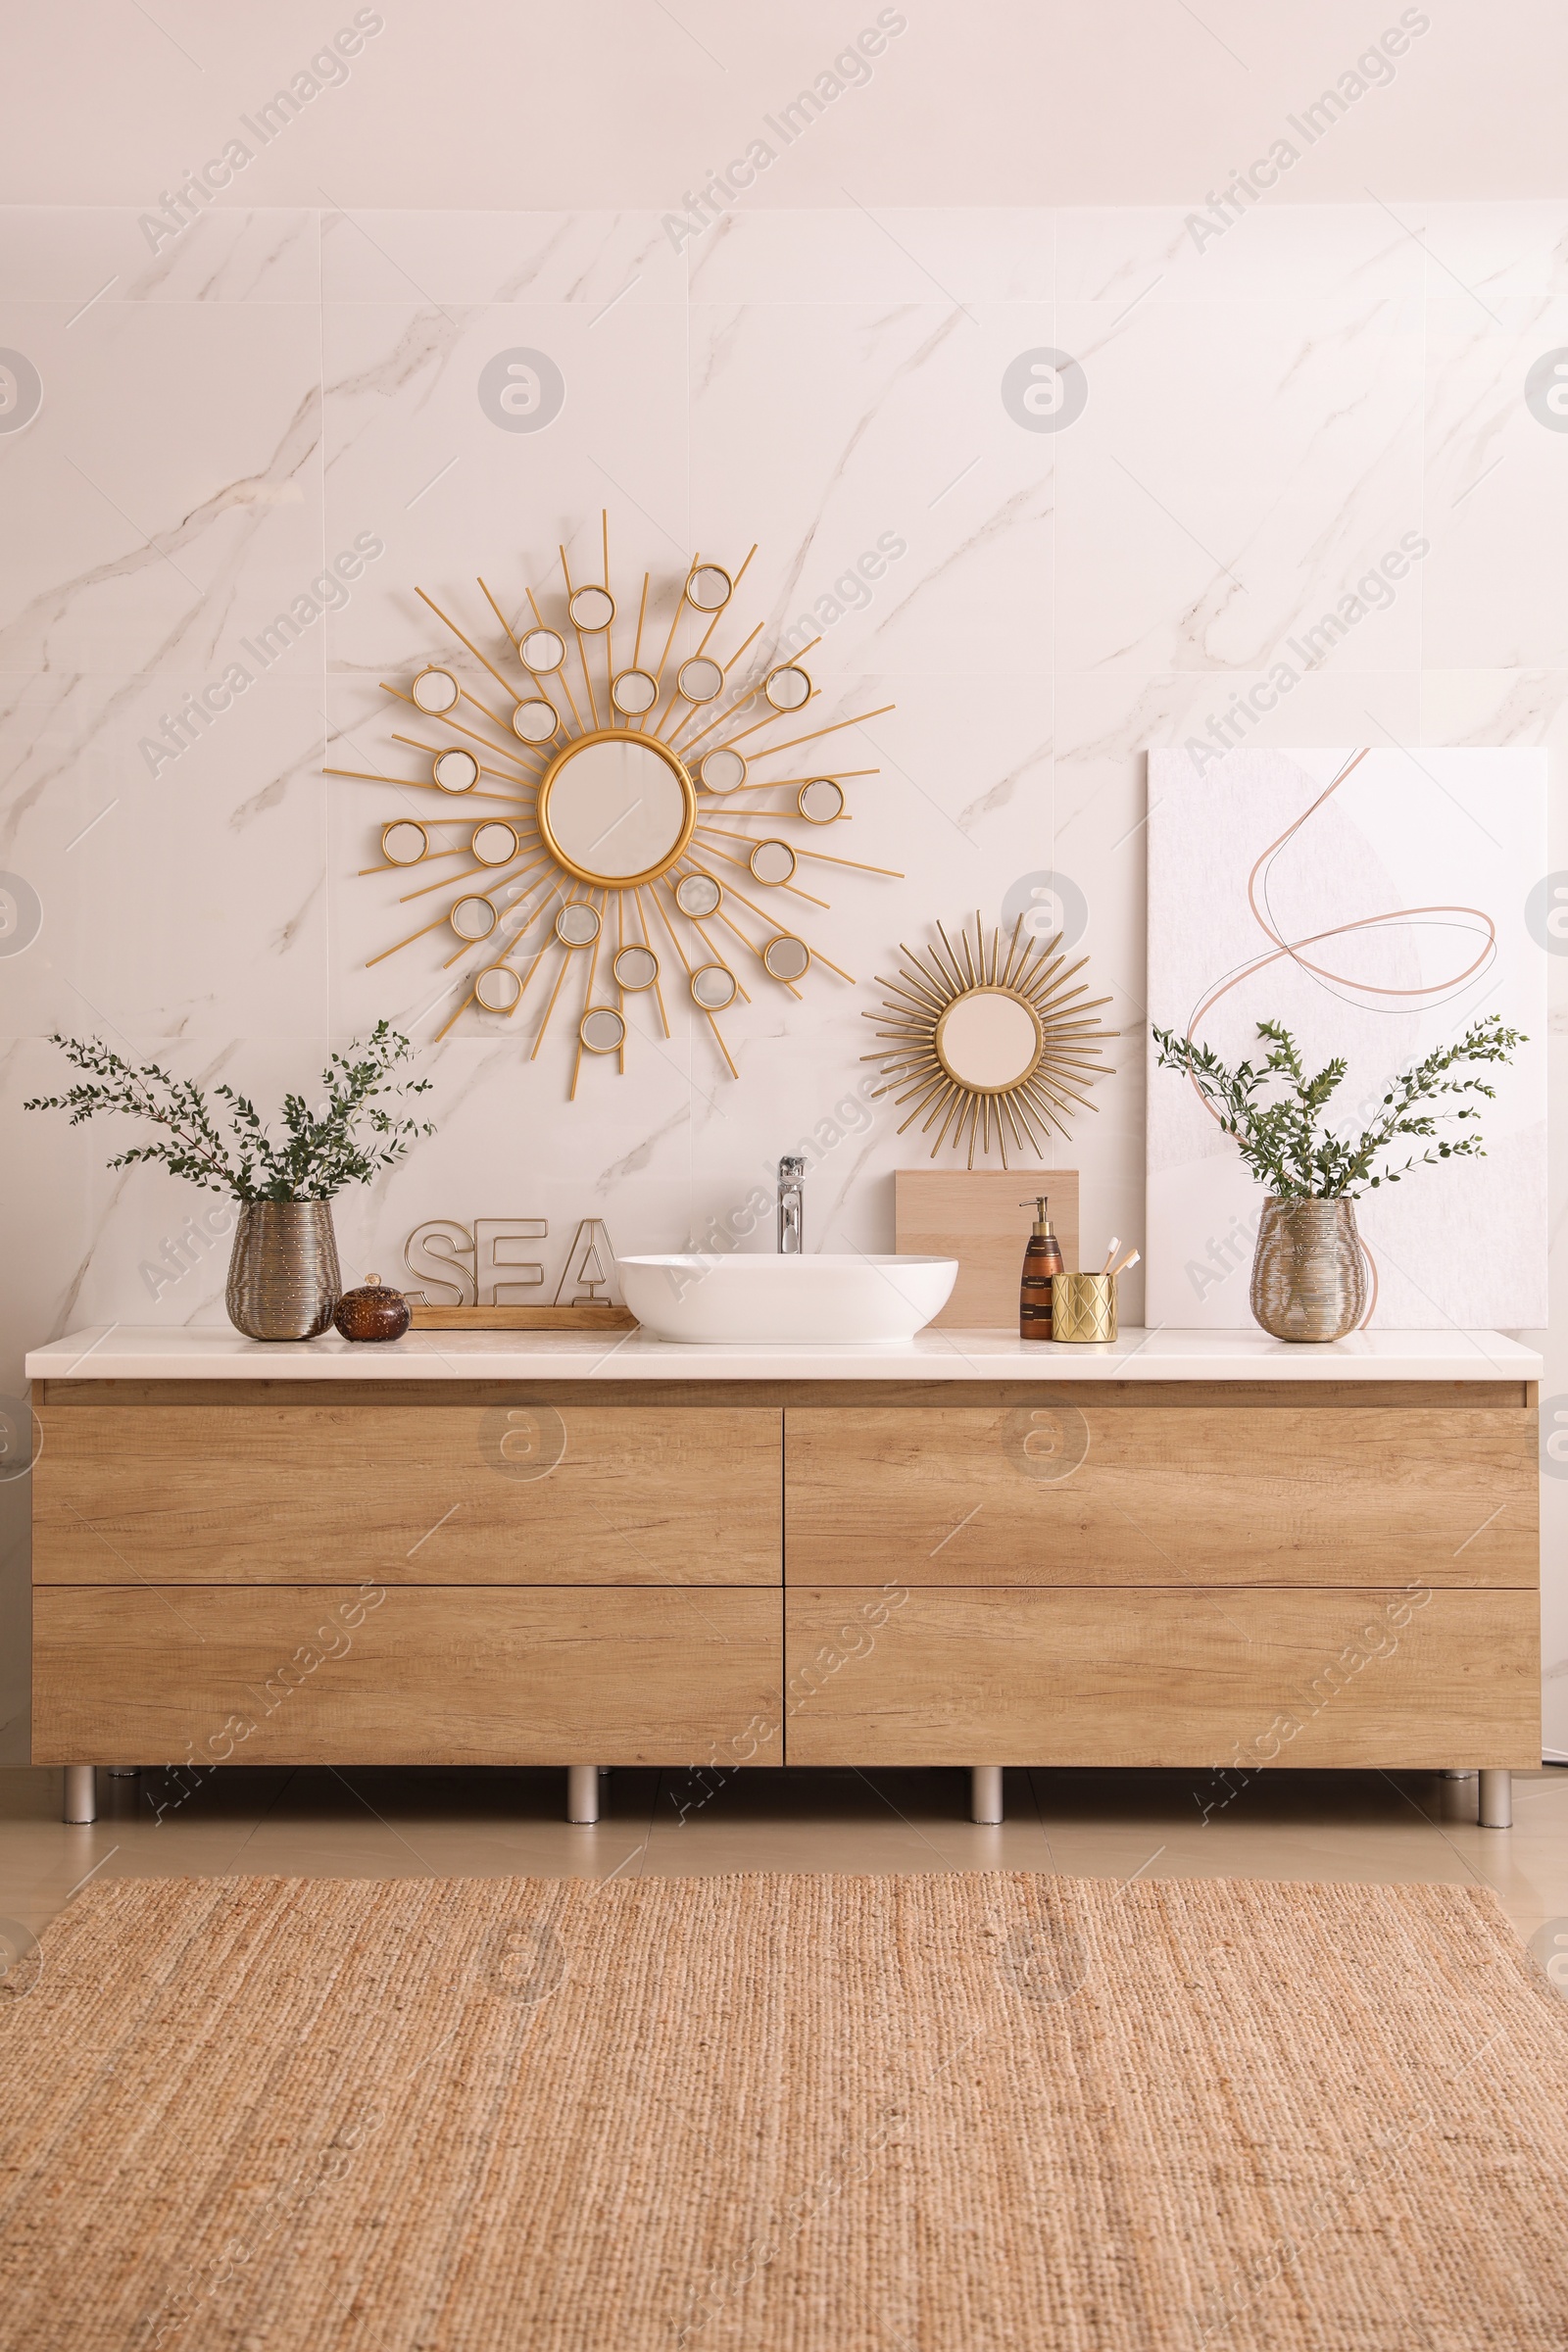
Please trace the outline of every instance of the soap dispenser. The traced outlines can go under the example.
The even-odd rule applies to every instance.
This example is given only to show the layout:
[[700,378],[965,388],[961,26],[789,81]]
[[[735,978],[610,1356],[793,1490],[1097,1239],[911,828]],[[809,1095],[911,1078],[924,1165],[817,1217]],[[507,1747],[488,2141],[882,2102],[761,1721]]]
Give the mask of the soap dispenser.
[[1025,1340],[1050,1342],[1053,1337],[1053,1293],[1054,1276],[1065,1271],[1062,1253],[1048,1217],[1048,1196],[1035,1197],[1036,1219],[1026,1249],[1020,1279],[1020,1336]]

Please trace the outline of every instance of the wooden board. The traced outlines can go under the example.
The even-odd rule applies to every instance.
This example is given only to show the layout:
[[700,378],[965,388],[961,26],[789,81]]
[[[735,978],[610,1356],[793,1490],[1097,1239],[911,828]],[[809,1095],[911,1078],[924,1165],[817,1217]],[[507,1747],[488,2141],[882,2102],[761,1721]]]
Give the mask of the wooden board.
[[549,1305],[510,1305],[465,1306],[411,1302],[413,1329],[473,1330],[628,1330],[638,1328],[637,1319],[627,1307],[607,1301],[570,1306]]
[[[757,1715],[778,1722],[779,1598],[777,1592],[392,1588],[371,1585],[216,1591],[175,1587],[40,1592],[34,1596],[34,1762],[686,1765],[735,1759],[734,1740]],[[758,1765],[781,1762],[777,1738],[748,1755]]]
[[936,1327],[1018,1329],[1020,1269],[1035,1214],[1031,1195],[1050,1195],[1050,1215],[1068,1271],[1079,1267],[1079,1178],[1077,1170],[1022,1168],[1004,1172],[901,1169],[895,1172],[895,1247],[900,1253],[956,1256],[960,1268],[952,1298],[934,1321]]
[[43,1405],[44,1447],[34,1474],[34,1583],[331,1584],[364,1576],[399,1584],[777,1585],[781,1576],[781,1414],[778,1407],[711,1406],[702,1413],[671,1407],[524,1403],[514,1388],[511,1403],[337,1403],[324,1395],[308,1404]]
[[887,1577],[920,1585],[1160,1585],[1187,1577],[1201,1584],[1534,1586],[1540,1577],[1536,1413],[1510,1392],[1511,1408],[1298,1401],[1259,1407],[1249,1401],[1103,1401],[1080,1388],[1074,1400],[1003,1407],[793,1407],[786,1409],[787,1573],[791,1584],[857,1585]]
[[790,1591],[786,1598],[787,1763],[863,1767],[995,1764],[1226,1768],[1244,1775],[1266,1766],[1357,1768],[1533,1767],[1541,1761],[1538,1605],[1534,1592],[1429,1592],[1427,1598],[1381,1591],[1292,1592],[924,1590],[878,1587]]

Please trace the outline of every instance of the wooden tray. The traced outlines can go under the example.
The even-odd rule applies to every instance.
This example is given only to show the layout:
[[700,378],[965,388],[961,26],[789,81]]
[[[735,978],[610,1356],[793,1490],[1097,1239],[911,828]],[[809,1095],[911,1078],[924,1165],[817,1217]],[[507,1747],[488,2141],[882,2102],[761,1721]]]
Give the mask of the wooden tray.
[[461,1306],[412,1302],[413,1328],[435,1330],[543,1330],[622,1331],[637,1328],[637,1319],[626,1306],[609,1302],[575,1305],[517,1305]]

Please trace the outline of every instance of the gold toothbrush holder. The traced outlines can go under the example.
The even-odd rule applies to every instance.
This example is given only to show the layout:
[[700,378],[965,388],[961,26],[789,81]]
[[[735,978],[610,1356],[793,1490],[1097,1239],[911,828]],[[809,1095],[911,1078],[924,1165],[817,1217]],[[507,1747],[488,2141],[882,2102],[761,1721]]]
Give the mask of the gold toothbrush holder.
[[1053,1337],[1056,1342],[1099,1344],[1115,1342],[1118,1332],[1116,1274],[1075,1272],[1058,1274],[1054,1278],[1052,1294]]

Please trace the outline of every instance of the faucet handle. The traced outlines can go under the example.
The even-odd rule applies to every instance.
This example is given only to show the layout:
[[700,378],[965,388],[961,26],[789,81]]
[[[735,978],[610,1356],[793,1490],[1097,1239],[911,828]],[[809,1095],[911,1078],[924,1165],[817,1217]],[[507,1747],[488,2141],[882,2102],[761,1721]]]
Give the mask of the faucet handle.
[[778,1170],[781,1181],[800,1180],[805,1177],[807,1165],[805,1158],[801,1156],[785,1155],[779,1159]]

